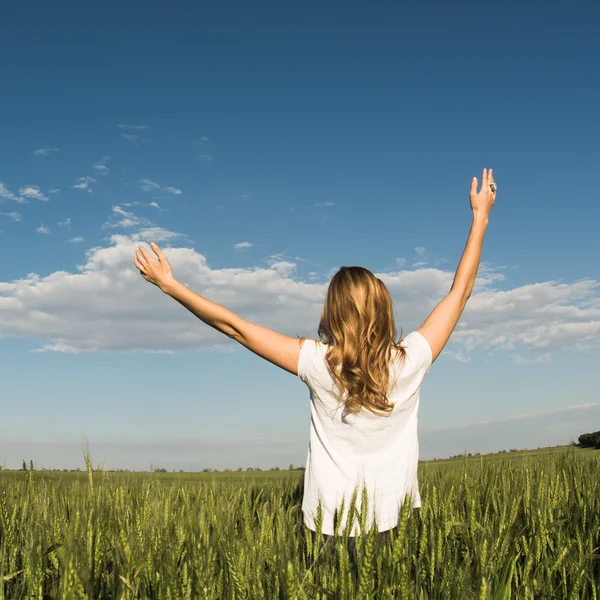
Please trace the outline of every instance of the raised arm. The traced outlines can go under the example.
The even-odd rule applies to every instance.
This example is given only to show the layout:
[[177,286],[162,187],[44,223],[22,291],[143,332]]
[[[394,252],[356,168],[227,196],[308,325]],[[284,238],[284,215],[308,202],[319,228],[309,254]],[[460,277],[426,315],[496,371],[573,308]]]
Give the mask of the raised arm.
[[134,263],[145,280],[155,285],[178,302],[206,324],[235,340],[259,356],[297,376],[300,351],[303,342],[299,339],[290,337],[259,325],[248,322],[232,311],[198,294],[174,278],[168,260],[157,244],[151,242],[151,248],[159,259],[154,259],[144,247],[140,246],[134,257]]
[[456,272],[451,289],[447,296],[443,298],[418,330],[427,340],[431,346],[433,361],[437,358],[448,341],[462,313],[471,294],[479,267],[483,242],[488,223],[489,215],[495,201],[496,194],[492,171],[484,169],[482,177],[482,185],[481,192],[477,192],[478,185],[477,178],[473,178],[470,193],[470,201],[473,214],[473,219],[468,239]]

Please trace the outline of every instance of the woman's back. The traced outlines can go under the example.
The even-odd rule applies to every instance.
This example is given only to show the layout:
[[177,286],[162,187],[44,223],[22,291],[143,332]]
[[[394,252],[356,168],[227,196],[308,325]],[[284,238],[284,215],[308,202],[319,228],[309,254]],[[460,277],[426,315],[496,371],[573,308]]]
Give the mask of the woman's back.
[[[378,415],[364,408],[356,413],[345,414],[338,390],[328,370],[325,359],[328,348],[326,344],[309,339],[304,340],[298,364],[298,375],[309,387],[311,399],[311,416],[310,439],[305,476],[303,508],[305,525],[314,530],[319,498],[323,514],[322,533],[333,535],[333,518],[335,511],[345,498],[344,514],[341,518],[341,532],[346,525],[348,509],[354,488],[358,486],[357,508],[360,509],[362,486],[366,485],[368,497],[367,528],[371,527],[376,521],[379,532],[396,526],[399,506],[407,493],[411,495],[413,506],[420,506],[417,478],[418,451],[417,416],[421,383],[432,363],[431,349],[427,341],[417,330],[401,341],[406,351],[402,359],[399,352],[391,364],[388,402],[394,407],[387,415]],[[357,535],[356,524],[350,535]]]

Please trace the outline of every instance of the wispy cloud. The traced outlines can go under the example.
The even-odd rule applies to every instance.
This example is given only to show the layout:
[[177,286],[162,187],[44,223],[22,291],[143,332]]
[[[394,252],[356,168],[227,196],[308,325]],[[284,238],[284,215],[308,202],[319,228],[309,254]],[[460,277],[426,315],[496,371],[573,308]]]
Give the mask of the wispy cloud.
[[235,244],[234,247],[236,250],[241,251],[247,250],[250,248],[254,246],[254,244],[249,242],[241,242]]
[[102,227],[117,228],[126,228],[137,227],[141,225],[150,223],[146,219],[136,216],[134,213],[123,210],[120,206],[113,206],[112,211],[112,217]]
[[170,212],[170,209],[162,208],[158,203],[154,201],[149,203],[138,201],[132,201],[134,202],[121,203],[121,207],[150,207],[155,208],[161,212]]
[[50,234],[50,229],[44,225],[42,223],[36,230],[36,232],[43,234]]
[[142,190],[148,192],[157,191],[164,192],[175,195],[179,195],[183,193],[180,189],[174,187],[168,186],[164,186],[153,181],[147,178],[141,178],[138,182]]
[[19,213],[15,212],[11,212],[7,213],[1,212],[0,214],[5,216],[15,222],[18,222],[22,220],[22,217]]
[[471,357],[466,355],[462,352],[457,352],[449,350],[445,350],[444,349],[443,356],[447,356],[462,363],[467,363],[471,361]]
[[120,124],[116,126],[125,132],[121,133],[122,138],[129,142],[139,146],[138,142],[148,142],[152,139],[148,137],[141,138],[139,134],[149,130],[151,128],[147,125],[124,124]]
[[18,197],[6,187],[4,183],[0,182],[0,200],[18,200]]
[[[328,207],[333,207],[334,203],[330,201],[326,201],[324,202],[320,202],[302,206],[300,209],[305,210],[309,210],[313,208]],[[288,207],[288,210],[292,212],[296,212],[296,208]],[[324,220],[328,218],[328,214],[321,218]]]
[[200,154],[202,155],[198,155],[198,159],[203,162],[210,163],[214,162],[214,158],[211,155],[207,154]]
[[528,364],[545,363],[551,361],[551,354],[548,352],[538,356],[531,356],[513,355],[511,360],[515,363],[520,364]]
[[67,217],[65,221],[62,222],[58,222],[58,225],[61,226],[68,226],[71,224],[71,220],[70,217]]
[[0,201],[8,200],[12,200],[22,204],[30,202],[27,198],[16,194],[11,191],[0,181]]
[[42,192],[38,186],[32,185],[27,185],[29,186],[24,186],[20,188],[19,192],[22,197],[30,199],[34,199],[42,201],[49,201],[48,197]]
[[122,129],[137,130],[147,130],[151,128],[147,125],[142,125],[122,124],[118,124],[117,127]]
[[190,143],[195,144],[201,144],[201,145],[210,143],[210,138],[206,136],[202,136],[202,137],[196,140],[190,140]]
[[467,424],[444,426],[424,430],[430,432],[437,432],[483,426],[502,423],[509,423],[558,414],[574,411],[585,411],[591,409],[600,408],[600,402],[594,402],[568,406],[544,411],[517,414],[499,418],[474,421]]
[[417,256],[422,256],[425,254],[426,248],[421,246],[418,246],[414,248],[414,251]]
[[37,149],[32,152],[33,155],[38,156],[46,156],[54,153],[59,152],[59,148],[55,147],[43,147]]
[[97,172],[102,175],[108,175],[110,171],[109,166],[108,168],[107,163],[110,159],[110,156],[106,156],[101,159],[93,164],[93,168]]
[[83,241],[85,237],[81,236],[77,236],[77,237],[70,238],[65,241],[68,243],[78,243]]
[[582,432],[589,431],[589,423],[597,422],[600,417],[600,403],[589,403],[558,408],[545,411],[511,415],[495,419],[484,420],[463,424],[432,428],[422,427],[420,432],[422,460],[453,455],[465,452],[479,452],[484,453],[513,448],[522,449],[552,446],[558,444],[568,444],[570,440],[575,440]]
[[241,193],[240,198],[243,200],[249,201],[254,199],[253,196],[251,192],[246,192],[242,194]]
[[78,178],[77,183],[70,187],[78,189],[86,190],[90,193],[92,193],[92,189],[89,187],[90,183],[94,183],[98,180],[92,177],[87,176]]
[[149,206],[157,209],[158,211],[163,212],[170,212],[170,209],[164,208],[160,206],[157,202],[151,202],[147,205]]
[[60,189],[49,189],[48,188],[47,193],[52,194],[56,194],[60,193]]

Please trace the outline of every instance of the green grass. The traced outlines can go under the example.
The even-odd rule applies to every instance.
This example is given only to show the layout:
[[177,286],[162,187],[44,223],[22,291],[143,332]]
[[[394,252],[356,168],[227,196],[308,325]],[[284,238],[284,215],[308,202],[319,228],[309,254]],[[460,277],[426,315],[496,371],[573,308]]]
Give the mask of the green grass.
[[185,474],[179,473],[68,473],[0,471],[0,598],[68,599],[72,598],[241,599],[328,598],[485,599],[597,599],[600,587],[600,455],[597,451],[563,447],[553,449],[420,463],[421,509],[409,517],[409,510],[403,511],[398,535],[377,550],[374,536],[366,534],[357,539],[357,566],[353,570],[345,540],[340,537],[329,544],[302,542],[302,471]]

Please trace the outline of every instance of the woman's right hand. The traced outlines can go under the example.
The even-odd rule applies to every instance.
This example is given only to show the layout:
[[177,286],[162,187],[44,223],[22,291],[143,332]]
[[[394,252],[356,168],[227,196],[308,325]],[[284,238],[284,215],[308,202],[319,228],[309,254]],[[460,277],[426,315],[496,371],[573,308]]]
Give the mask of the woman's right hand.
[[489,184],[494,183],[492,169],[483,169],[482,178],[481,190],[477,193],[478,185],[478,179],[474,177],[471,184],[470,197],[470,202],[474,217],[482,217],[487,219],[490,212],[494,204],[497,192],[493,192]]

